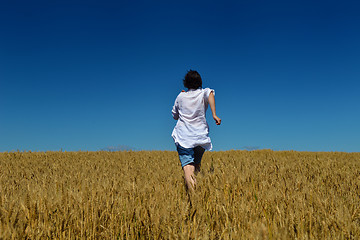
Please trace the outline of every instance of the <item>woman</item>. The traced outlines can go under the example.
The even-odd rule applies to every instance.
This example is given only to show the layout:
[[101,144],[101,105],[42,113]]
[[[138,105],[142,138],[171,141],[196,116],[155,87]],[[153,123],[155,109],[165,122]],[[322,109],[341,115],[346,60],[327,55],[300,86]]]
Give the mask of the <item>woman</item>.
[[213,117],[217,125],[221,125],[221,119],[216,114],[214,93],[215,91],[209,88],[202,89],[202,80],[200,75],[197,71],[189,70],[186,75],[183,81],[184,86],[189,90],[187,91],[182,91],[176,98],[172,111],[173,118],[178,121],[172,133],[172,136],[175,142],[184,174],[185,181],[187,188],[192,191],[194,190],[196,184],[195,173],[199,172],[202,156],[205,150],[212,150],[212,144],[209,135],[209,128],[206,119],[206,111],[209,104],[211,109]]

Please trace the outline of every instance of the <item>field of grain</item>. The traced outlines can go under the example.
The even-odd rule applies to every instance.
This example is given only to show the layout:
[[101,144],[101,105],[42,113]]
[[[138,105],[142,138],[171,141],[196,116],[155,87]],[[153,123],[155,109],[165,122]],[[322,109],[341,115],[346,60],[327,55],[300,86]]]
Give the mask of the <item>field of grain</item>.
[[195,195],[191,197],[191,204],[185,189],[180,164],[176,152],[156,151],[122,152],[12,152],[0,153],[0,239],[360,239],[360,153],[320,153],[285,151],[257,150],[259,151],[246,151],[206,152],[203,158],[201,173],[197,177],[198,184]]

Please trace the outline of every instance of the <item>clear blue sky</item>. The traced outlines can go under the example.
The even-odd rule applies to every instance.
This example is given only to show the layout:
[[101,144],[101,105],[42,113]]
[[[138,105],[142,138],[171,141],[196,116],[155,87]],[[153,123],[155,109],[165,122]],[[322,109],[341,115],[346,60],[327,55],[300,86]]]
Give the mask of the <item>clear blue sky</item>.
[[0,9],[0,151],[25,150],[42,151],[63,149],[67,151],[88,150],[97,150],[112,146],[122,145],[141,150],[175,150],[170,134],[176,122],[171,118],[171,108],[178,93],[183,89],[182,80],[187,70],[192,69],[198,70],[203,79],[203,87],[212,87],[216,92],[217,113],[223,119],[222,126],[216,126],[209,113],[210,134],[215,150],[254,148],[269,148],[277,150],[320,151],[359,151],[360,147],[360,30],[360,4],[356,1],[256,1],[29,1],[3,0]]

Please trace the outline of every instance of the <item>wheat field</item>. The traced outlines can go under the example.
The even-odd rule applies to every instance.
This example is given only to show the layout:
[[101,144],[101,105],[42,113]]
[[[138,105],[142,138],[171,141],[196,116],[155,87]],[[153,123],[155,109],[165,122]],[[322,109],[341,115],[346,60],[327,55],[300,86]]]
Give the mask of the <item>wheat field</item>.
[[195,195],[189,197],[184,186],[183,175],[176,152],[167,151],[81,152],[5,152],[0,154],[0,239],[360,239],[360,153],[340,153],[257,150],[258,151],[245,151],[205,152],[201,171],[197,176],[198,183]]

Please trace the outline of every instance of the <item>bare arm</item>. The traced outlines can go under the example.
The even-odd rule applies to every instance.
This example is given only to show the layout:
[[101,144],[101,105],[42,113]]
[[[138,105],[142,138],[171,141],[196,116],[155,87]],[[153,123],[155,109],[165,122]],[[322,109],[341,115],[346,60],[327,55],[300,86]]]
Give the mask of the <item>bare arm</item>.
[[212,113],[212,115],[216,123],[216,125],[220,125],[221,124],[221,120],[216,114],[215,102],[215,98],[213,92],[211,92],[208,99],[209,103]]

